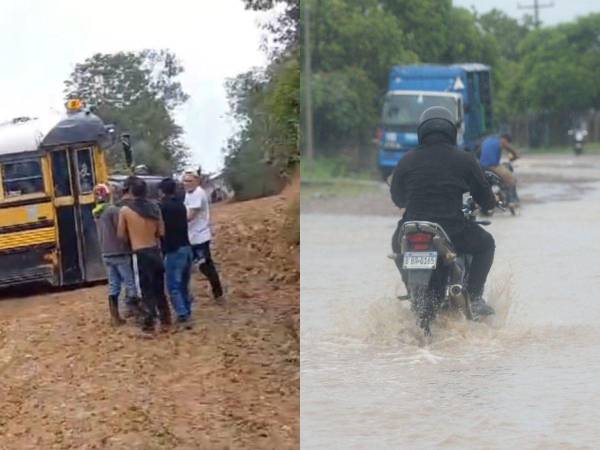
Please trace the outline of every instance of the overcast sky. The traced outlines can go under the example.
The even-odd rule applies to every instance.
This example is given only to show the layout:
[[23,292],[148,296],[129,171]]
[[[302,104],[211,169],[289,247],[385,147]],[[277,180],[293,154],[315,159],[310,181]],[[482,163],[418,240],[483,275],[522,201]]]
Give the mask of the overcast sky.
[[[540,19],[543,25],[553,25],[562,22],[574,20],[578,16],[586,15],[592,12],[600,12],[600,2],[597,0],[539,0],[539,4],[554,4],[554,6],[549,8],[540,8]],[[526,13],[533,15],[533,9],[519,9],[518,5],[525,6],[533,4],[535,0],[455,0],[452,2],[456,6],[461,6],[470,9],[473,4],[478,12],[484,13],[494,8],[504,11],[509,15],[519,19]]]
[[169,48],[177,54],[186,70],[181,79],[184,89],[192,97],[177,113],[178,123],[184,127],[186,143],[191,147],[193,163],[200,164],[209,171],[222,166],[222,148],[226,140],[232,133],[233,123],[226,115],[228,109],[224,86],[225,80],[253,67],[266,65],[266,58],[259,48],[262,33],[258,25],[265,15],[244,10],[242,0],[199,1],[195,0],[143,1],[105,0],[98,2],[78,0],[1,0],[0,5],[0,54],[2,58],[0,73],[0,122],[19,116],[41,114],[51,107],[60,109],[64,106],[63,84],[77,63],[97,52],[107,53],[148,48]]

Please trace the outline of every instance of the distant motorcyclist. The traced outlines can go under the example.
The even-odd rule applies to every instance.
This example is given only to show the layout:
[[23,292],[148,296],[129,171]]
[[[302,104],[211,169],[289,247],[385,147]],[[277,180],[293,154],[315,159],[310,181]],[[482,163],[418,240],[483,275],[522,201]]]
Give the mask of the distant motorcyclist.
[[463,213],[463,194],[469,192],[477,203],[485,210],[494,208],[496,203],[493,193],[475,156],[456,147],[457,131],[452,114],[447,109],[440,107],[431,107],[422,113],[417,130],[419,146],[408,152],[398,163],[393,173],[390,190],[393,203],[400,208],[406,208],[393,237],[392,246],[394,253],[400,253],[398,238],[401,226],[405,221],[421,220],[434,222],[442,226],[451,240],[457,252],[473,256],[469,282],[467,289],[470,295],[472,310],[479,315],[489,315],[494,313],[493,308],[486,304],[482,296],[486,279],[492,265],[495,248],[494,238],[481,227],[466,220]]
[[480,164],[483,169],[492,171],[501,178],[508,191],[508,207],[514,207],[518,204],[518,199],[516,187],[517,183],[515,178],[510,168],[505,165],[501,164],[502,150],[506,151],[509,155],[509,158],[512,162],[520,157],[519,153],[511,146],[511,136],[507,133],[499,135],[494,135],[486,137],[481,143],[480,152]]
[[580,127],[568,130],[568,135],[572,136],[574,153],[577,155],[583,154],[583,147],[584,141],[588,133],[586,129],[582,126],[578,126]]

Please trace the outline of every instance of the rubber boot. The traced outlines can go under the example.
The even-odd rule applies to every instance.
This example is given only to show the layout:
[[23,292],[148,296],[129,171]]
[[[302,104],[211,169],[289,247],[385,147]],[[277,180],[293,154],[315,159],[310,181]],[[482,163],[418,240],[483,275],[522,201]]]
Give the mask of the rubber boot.
[[133,297],[126,300],[126,305],[124,318],[139,318],[143,316],[143,312],[141,308],[141,298]]
[[489,305],[485,301],[481,296],[475,296],[477,297],[471,296],[471,308],[473,313],[477,316],[486,316],[495,314],[495,310]]
[[118,326],[124,324],[125,320],[120,317],[118,307],[118,296],[109,296],[109,309],[111,318],[111,322],[113,326]]

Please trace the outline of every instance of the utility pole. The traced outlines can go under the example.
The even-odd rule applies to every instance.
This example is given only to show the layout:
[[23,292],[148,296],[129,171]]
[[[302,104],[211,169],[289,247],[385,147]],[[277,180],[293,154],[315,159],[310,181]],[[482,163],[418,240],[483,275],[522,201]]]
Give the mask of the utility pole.
[[553,2],[544,4],[540,4],[538,0],[533,0],[533,5],[524,5],[518,4],[518,9],[533,9],[534,11],[534,24],[536,28],[540,28],[539,27],[541,23],[539,17],[539,10],[543,8],[547,8],[555,6]]
[[305,156],[311,162],[314,158],[313,135],[313,121],[312,106],[311,83],[312,76],[311,69],[311,55],[309,29],[309,8],[307,2],[303,2],[304,8],[304,51],[305,55],[304,74],[305,109],[305,137],[304,141],[305,145]]

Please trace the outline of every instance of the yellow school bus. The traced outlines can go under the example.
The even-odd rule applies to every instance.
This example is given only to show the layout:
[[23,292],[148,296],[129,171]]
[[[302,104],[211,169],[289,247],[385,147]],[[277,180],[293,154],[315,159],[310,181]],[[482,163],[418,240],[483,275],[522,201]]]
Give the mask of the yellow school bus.
[[0,125],[0,287],[36,282],[45,282],[59,286],[106,279],[100,252],[96,229],[92,213],[94,205],[93,189],[95,184],[109,180],[104,150],[115,143],[114,127],[107,125],[77,101],[70,101],[65,115],[41,119],[19,118]]

